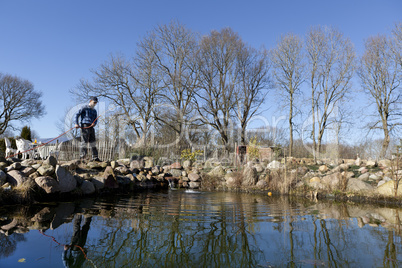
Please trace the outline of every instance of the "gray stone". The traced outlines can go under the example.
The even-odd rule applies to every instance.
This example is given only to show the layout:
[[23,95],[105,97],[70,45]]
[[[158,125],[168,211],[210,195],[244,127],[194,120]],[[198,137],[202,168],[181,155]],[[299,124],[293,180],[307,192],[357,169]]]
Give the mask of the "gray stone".
[[369,179],[370,175],[370,173],[365,173],[361,175],[357,178],[360,180],[364,181]]
[[200,184],[201,186],[200,182],[196,182],[190,181],[189,184],[189,188],[192,189],[196,189],[200,188]]
[[37,163],[36,162],[36,161],[32,159],[27,159],[25,160],[24,160],[21,162],[21,166],[26,167],[31,166]]
[[49,176],[43,176],[35,178],[35,181],[38,186],[44,190],[45,190],[46,193],[50,194],[54,193],[59,192],[59,185],[58,181],[53,178]]
[[36,170],[30,166],[29,166],[22,168],[20,171],[24,174],[26,175],[24,176],[29,176],[34,173],[36,172]]
[[218,166],[214,168],[208,173],[211,176],[223,177],[226,173],[223,167],[222,166]]
[[54,174],[55,170],[55,169],[52,165],[44,164],[37,170],[42,176],[50,176]]
[[21,185],[28,180],[28,177],[24,176],[24,174],[17,170],[13,170],[9,172],[8,171],[6,181],[10,183],[13,186],[17,186]]
[[347,191],[354,192],[364,192],[371,191],[375,188],[374,187],[367,183],[358,179],[354,178],[351,178],[348,180]]
[[36,170],[40,168],[41,166],[41,164],[36,164],[32,165],[32,168],[36,169]]
[[246,167],[243,172],[243,178],[242,185],[245,186],[252,186],[256,185],[258,178],[257,172],[255,168],[253,167],[246,166]]
[[192,181],[200,181],[200,177],[199,174],[194,173],[190,173],[188,176],[189,180]]
[[124,175],[128,174],[129,171],[126,166],[119,166],[117,167],[113,170],[119,173]]
[[192,164],[190,160],[185,160],[183,163],[183,168],[185,169],[189,169],[190,168]]
[[54,167],[56,167],[57,163],[57,159],[53,156],[52,155],[48,157],[44,162],[44,164],[50,165]]
[[255,164],[254,167],[258,173],[260,173],[264,171],[264,167],[260,164]]
[[139,169],[144,168],[144,161],[142,160],[134,160],[130,162],[130,169],[135,169],[133,168]]
[[366,166],[370,168],[376,167],[377,166],[377,162],[373,160],[369,160],[366,162]]
[[80,188],[81,188],[83,194],[86,195],[93,194],[95,191],[95,187],[93,183],[87,180],[84,180]]
[[182,170],[178,169],[170,169],[169,173],[172,174],[173,177],[180,177],[182,174]]
[[379,166],[386,167],[390,167],[392,162],[390,161],[392,160],[386,159],[382,159],[384,160],[380,160],[378,163]]
[[73,175],[65,168],[61,166],[58,165],[56,168],[56,173],[57,179],[59,183],[60,188],[60,192],[64,193],[65,192],[69,192],[75,189],[77,185],[77,182]]
[[335,172],[335,173],[328,175],[324,176],[321,180],[321,184],[322,183],[329,186],[332,190],[333,187],[333,189],[337,188],[340,182],[342,176],[340,172]]
[[17,162],[16,162],[14,163],[13,163],[9,166],[5,168],[5,172],[8,172],[12,170],[17,170],[21,169],[22,165],[21,167],[21,163]]
[[5,170],[5,168],[9,165],[5,162],[0,162],[0,170]]

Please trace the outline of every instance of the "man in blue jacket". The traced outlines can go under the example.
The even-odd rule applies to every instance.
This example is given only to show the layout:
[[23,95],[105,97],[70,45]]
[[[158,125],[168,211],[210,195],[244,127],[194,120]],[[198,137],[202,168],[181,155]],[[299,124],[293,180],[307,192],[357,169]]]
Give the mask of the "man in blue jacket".
[[80,159],[85,159],[87,154],[87,150],[88,144],[91,148],[92,152],[92,160],[96,161],[100,161],[98,157],[98,151],[96,147],[96,140],[94,127],[96,126],[98,117],[97,112],[94,108],[98,101],[97,97],[91,97],[89,104],[84,106],[83,108],[79,110],[75,117],[75,128],[81,127],[81,140],[80,155]]

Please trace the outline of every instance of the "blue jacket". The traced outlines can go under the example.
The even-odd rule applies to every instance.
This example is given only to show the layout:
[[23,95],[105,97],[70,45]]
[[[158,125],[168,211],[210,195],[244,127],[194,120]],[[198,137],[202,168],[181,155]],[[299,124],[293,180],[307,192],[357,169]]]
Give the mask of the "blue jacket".
[[[82,124],[94,124],[94,127],[97,123],[97,111],[93,108],[89,107],[89,105],[87,105],[85,106],[79,110],[75,116],[75,123],[78,125],[82,126]],[[79,123],[79,119],[81,116],[81,120]]]

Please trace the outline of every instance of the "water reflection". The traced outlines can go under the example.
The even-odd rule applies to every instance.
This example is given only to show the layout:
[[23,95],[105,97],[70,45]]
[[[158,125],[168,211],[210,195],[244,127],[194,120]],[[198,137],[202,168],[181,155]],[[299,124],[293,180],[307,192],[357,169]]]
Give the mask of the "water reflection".
[[188,193],[181,191],[142,192],[136,195],[94,200],[87,199],[68,203],[45,204],[26,207],[8,207],[0,209],[0,245],[0,267],[13,267],[22,259],[32,267],[238,267],[352,267],[371,266],[396,267],[401,266],[401,209],[327,202],[319,203],[282,197],[275,198],[259,195],[231,193]]

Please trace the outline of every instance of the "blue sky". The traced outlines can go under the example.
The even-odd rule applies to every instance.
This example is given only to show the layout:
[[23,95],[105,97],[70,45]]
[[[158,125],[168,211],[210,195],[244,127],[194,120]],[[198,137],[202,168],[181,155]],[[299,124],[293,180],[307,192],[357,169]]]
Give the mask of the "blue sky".
[[230,27],[240,35],[244,41],[256,47],[272,48],[281,34],[292,32],[302,35],[306,33],[311,26],[320,25],[329,25],[337,28],[352,40],[359,55],[363,52],[364,39],[372,35],[389,33],[395,22],[402,21],[402,0],[355,0],[319,1],[315,0],[257,1],[219,1],[190,1],[160,0],[136,1],[120,0],[110,1],[100,0],[92,1],[86,0],[50,1],[34,0],[0,0],[0,72],[19,76],[32,82],[36,89],[43,92],[43,102],[46,108],[46,115],[38,120],[31,120],[30,127],[42,138],[50,138],[61,134],[55,124],[64,116],[67,109],[76,104],[68,91],[76,86],[81,78],[91,78],[90,70],[96,68],[109,57],[110,53],[122,53],[127,56],[134,55],[136,44],[145,34],[159,24],[167,24],[174,18],[189,28],[202,34],[207,34],[214,29],[218,30],[224,27]]

